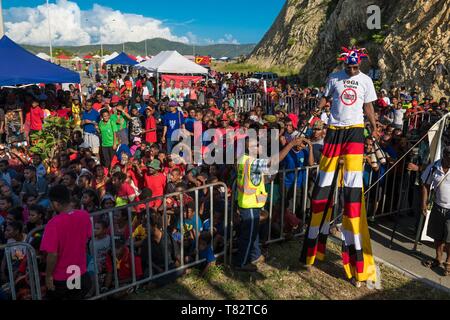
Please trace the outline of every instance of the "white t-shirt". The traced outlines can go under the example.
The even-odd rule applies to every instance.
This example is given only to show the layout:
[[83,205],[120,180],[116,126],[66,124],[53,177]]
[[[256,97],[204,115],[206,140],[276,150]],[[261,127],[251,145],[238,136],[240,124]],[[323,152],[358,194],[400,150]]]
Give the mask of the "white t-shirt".
[[403,121],[404,115],[406,112],[406,110],[404,109],[395,109],[392,111],[393,117],[393,123],[396,125],[403,125]]
[[351,78],[343,69],[342,71],[331,74],[327,84],[324,96],[332,99],[331,111],[329,124],[336,126],[347,126],[363,124],[364,122],[364,116],[363,107],[364,103],[369,103],[377,100],[377,95],[372,80],[368,76],[361,72],[357,75]]
[[[433,164],[429,165],[423,173],[421,177],[423,183],[426,184],[431,185],[431,188],[435,189],[435,197],[434,202],[441,207],[446,209],[450,209],[450,174],[447,175],[443,181],[445,173],[443,172],[441,159]],[[439,187],[436,189],[434,188],[440,183]],[[433,166],[436,168],[433,170]]]
[[325,123],[325,124],[329,124],[329,120],[330,118],[326,112],[322,112],[321,117],[320,116],[321,121]]

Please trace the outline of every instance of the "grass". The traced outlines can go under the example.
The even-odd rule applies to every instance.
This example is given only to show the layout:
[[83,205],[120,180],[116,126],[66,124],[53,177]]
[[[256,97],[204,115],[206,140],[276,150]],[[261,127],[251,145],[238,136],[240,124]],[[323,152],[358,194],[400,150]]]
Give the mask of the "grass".
[[337,245],[330,242],[327,257],[327,261],[319,262],[314,266],[311,274],[303,270],[299,265],[298,260],[300,245],[298,241],[291,241],[280,244],[271,244],[266,262],[257,273],[251,273],[237,272],[227,266],[217,266],[212,268],[204,278],[199,277],[199,273],[196,269],[168,286],[150,291],[145,291],[128,298],[133,299],[198,299],[219,300],[223,299],[240,300],[253,300],[257,299],[266,300],[344,300],[367,299],[395,300],[402,299],[412,300],[421,299],[441,299],[450,300],[450,294],[433,288],[419,281],[413,280],[384,265],[380,265],[382,290],[370,290],[364,285],[359,289],[350,284],[345,278]]
[[274,66],[267,68],[261,67],[253,64],[245,63],[225,63],[217,62],[212,64],[212,69],[221,72],[236,72],[240,73],[267,72],[272,72],[276,73],[280,76],[290,76],[298,74],[298,70],[292,69],[291,67],[283,66]]

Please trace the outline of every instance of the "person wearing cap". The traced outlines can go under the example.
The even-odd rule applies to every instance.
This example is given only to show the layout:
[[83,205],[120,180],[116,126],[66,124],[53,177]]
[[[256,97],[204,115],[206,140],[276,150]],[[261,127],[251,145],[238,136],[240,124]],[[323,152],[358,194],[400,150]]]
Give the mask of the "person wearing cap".
[[163,116],[163,132],[161,142],[167,144],[167,152],[170,153],[172,152],[172,149],[176,142],[179,138],[179,134],[176,134],[176,131],[180,129],[185,129],[185,121],[183,113],[177,109],[179,105],[176,101],[169,101],[169,112]]
[[[428,166],[421,176],[422,184],[422,211],[424,216],[428,216],[428,203],[431,198],[433,199],[431,211],[428,224],[427,235],[435,240],[436,258],[432,260],[427,260],[423,261],[423,265],[431,268],[436,267],[443,267],[445,276],[450,275],[450,146],[447,146],[442,153],[442,159],[436,161]],[[432,189],[434,197],[429,197]],[[444,251],[447,256],[444,261]]]
[[303,141],[299,138],[294,139],[278,153],[267,159],[259,158],[253,158],[260,153],[262,146],[258,144],[257,140],[250,137],[244,137],[245,151],[237,160],[237,193],[240,221],[239,226],[238,249],[237,255],[234,264],[238,270],[245,271],[257,271],[257,264],[263,261],[259,245],[259,229],[260,211],[266,205],[267,197],[264,180],[264,174],[268,173],[271,167],[278,167],[279,163],[285,159],[291,149],[296,146],[300,145]]
[[[339,60],[344,61],[344,69],[329,76],[324,94],[320,101],[317,110],[321,111],[328,101],[332,101],[330,118],[324,143],[323,155],[320,162],[318,174],[312,195],[311,208],[312,212],[301,254],[300,262],[310,270],[316,259],[324,260],[331,216],[329,212],[333,211],[333,194],[339,184],[338,176],[343,176],[344,195],[344,211],[342,229],[344,244],[342,248],[342,253],[344,268],[347,278],[357,287],[361,287],[361,282],[368,281],[376,282],[376,268],[372,251],[365,207],[363,200],[364,195],[363,186],[364,121],[365,114],[371,126],[373,139],[379,139],[373,102],[377,100],[377,95],[372,79],[360,71],[361,58],[368,58],[364,49],[353,48],[344,48]],[[341,158],[344,162],[342,169],[339,164]],[[358,243],[357,248],[349,245]]]
[[[149,189],[152,193],[152,197],[155,198],[163,196],[167,183],[167,179],[165,175],[161,173],[161,162],[155,158],[154,160],[145,162],[146,168],[142,171],[144,171],[144,187]],[[149,203],[150,207],[156,209],[160,207],[162,203],[162,199],[157,199]]]

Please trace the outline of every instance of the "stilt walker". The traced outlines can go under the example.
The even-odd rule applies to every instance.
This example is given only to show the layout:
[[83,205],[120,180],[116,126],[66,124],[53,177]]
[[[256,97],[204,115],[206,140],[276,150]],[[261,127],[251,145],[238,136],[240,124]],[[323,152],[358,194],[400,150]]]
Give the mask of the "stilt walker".
[[[378,99],[371,78],[364,74],[359,70],[361,59],[367,56],[362,49],[350,49],[344,48],[339,60],[344,61],[345,69],[341,71],[331,74],[328,80],[325,93],[318,106],[320,112],[330,100],[332,104],[328,130],[324,142],[324,147],[317,178],[312,196],[312,212],[300,260],[309,269],[314,263],[316,258],[320,260],[324,259],[327,239],[334,205],[339,199],[333,199],[335,188],[344,186],[344,212],[342,224],[342,256],[344,268],[348,279],[358,287],[365,281],[376,281],[376,270],[372,251],[364,201],[363,180],[364,124],[364,111],[372,127],[372,135],[377,139],[376,122],[372,102]],[[342,172],[339,172],[339,158],[343,159]]]

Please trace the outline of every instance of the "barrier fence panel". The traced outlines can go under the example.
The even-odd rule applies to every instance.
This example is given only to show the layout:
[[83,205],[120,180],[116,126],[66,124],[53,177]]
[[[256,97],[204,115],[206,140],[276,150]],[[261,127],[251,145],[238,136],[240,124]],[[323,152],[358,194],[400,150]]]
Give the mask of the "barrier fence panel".
[[[111,248],[112,261],[118,261],[118,253],[114,243],[114,236],[124,231],[117,230],[117,214],[127,217],[126,227],[130,230],[127,239],[131,257],[131,279],[119,279],[117,266],[113,262],[113,270],[114,288],[103,288],[99,282],[95,244],[91,247],[95,268],[93,280],[95,284],[95,294],[89,299],[98,299],[108,296],[117,294],[126,290],[134,289],[140,285],[156,280],[165,281],[161,278],[181,275],[187,269],[203,263],[206,259],[200,259],[199,252],[199,239],[201,231],[200,227],[201,219],[200,215],[204,212],[205,206],[201,207],[199,191],[206,193],[204,200],[209,198],[209,233],[214,236],[214,221],[220,221],[219,217],[214,219],[214,213],[223,213],[223,247],[219,252],[214,246],[214,238],[213,236],[210,245],[216,257],[224,257],[224,263],[229,263],[226,254],[227,250],[228,214],[228,197],[226,183],[216,183],[194,188],[184,191],[153,198],[143,202],[130,204],[126,206],[100,211],[90,215],[94,226],[95,221],[106,214],[108,215],[112,239]],[[160,240],[164,249],[163,265],[157,265],[152,256],[152,227],[158,227],[150,218],[152,209],[149,204],[158,200],[163,201],[156,214],[161,214],[163,235]],[[142,205],[146,208],[140,212],[145,212],[145,221],[141,224],[146,226],[146,237],[139,246],[141,253],[137,254],[136,240],[133,234],[133,208]],[[194,204],[193,216],[195,226],[188,226],[193,228],[189,229],[184,215],[192,213],[185,202],[190,202]],[[143,274],[140,278],[137,274],[136,262],[139,263],[146,254],[148,263],[142,264]],[[180,206],[169,207],[167,198],[176,198]],[[223,206],[215,206],[214,201],[223,201]],[[142,243],[147,242],[146,252],[143,252]],[[179,244],[179,253],[175,250]],[[174,255],[179,261],[175,262]],[[138,255],[142,259],[135,259]],[[219,188],[225,190],[224,194]],[[193,198],[189,195],[194,193]],[[186,250],[190,251],[187,255]],[[192,221],[192,217],[188,219]]]
[[[10,299],[15,300],[19,299],[26,300],[40,300],[42,296],[40,280],[40,275],[38,263],[35,250],[29,243],[23,242],[16,242],[3,245],[0,245],[0,252],[3,251],[3,261],[2,268],[5,268],[4,272],[7,278],[5,283],[1,283],[0,290],[0,298],[9,300]],[[21,269],[22,264],[25,264],[25,270]]]
[[[92,238],[89,243],[89,254],[92,260],[88,267],[88,271],[93,283],[89,298],[94,300],[132,290],[143,284],[153,281],[165,281],[161,278],[181,275],[187,269],[198,265],[206,261],[199,256],[199,239],[201,231],[201,217],[205,224],[208,220],[211,239],[210,247],[213,251],[216,258],[223,257],[224,263],[228,263],[229,216],[228,211],[228,189],[226,183],[218,182],[183,191],[164,195],[124,206],[107,209],[90,214],[92,233]],[[30,291],[31,299],[38,300],[42,299],[38,267],[35,249],[28,242],[20,242],[0,246],[0,251],[4,250],[8,278],[8,282],[1,287],[0,294],[9,295],[12,300],[19,298],[16,288],[17,280],[13,259],[12,250],[20,247],[22,251],[26,249],[27,267],[26,281]],[[153,258],[152,243],[154,235],[152,231],[158,229],[163,233],[162,244],[164,257],[161,266]],[[99,244],[95,242],[96,223],[100,222],[108,225],[109,244],[105,247],[99,248]],[[129,278],[123,278],[124,274],[119,268],[121,259],[127,258],[127,254],[130,259],[131,268]],[[45,227],[40,227],[31,231],[26,238],[30,242],[37,233],[42,233]],[[192,214],[192,205],[187,205],[190,201],[194,206],[193,214],[195,218],[187,217],[195,224],[194,228],[186,223],[185,215]],[[151,221],[152,212],[162,219],[162,226],[158,225],[157,221]],[[138,240],[137,230],[140,226],[143,233]],[[215,236],[219,241],[220,247],[215,247]],[[157,208],[152,205],[159,201],[161,205]],[[170,208],[168,199],[174,200]],[[204,204],[209,200],[209,206]],[[200,200],[200,191],[203,196]],[[148,263],[143,264],[142,259]],[[106,266],[110,265],[110,271]]]
[[296,96],[273,95],[269,93],[251,93],[249,94],[240,94],[236,95],[235,110],[236,114],[248,112],[252,110],[257,106],[261,106],[266,114],[274,114],[275,108],[278,105],[285,109],[289,113],[299,114],[300,112],[304,110],[309,113],[313,111],[319,103],[319,99],[313,98],[308,98]]

